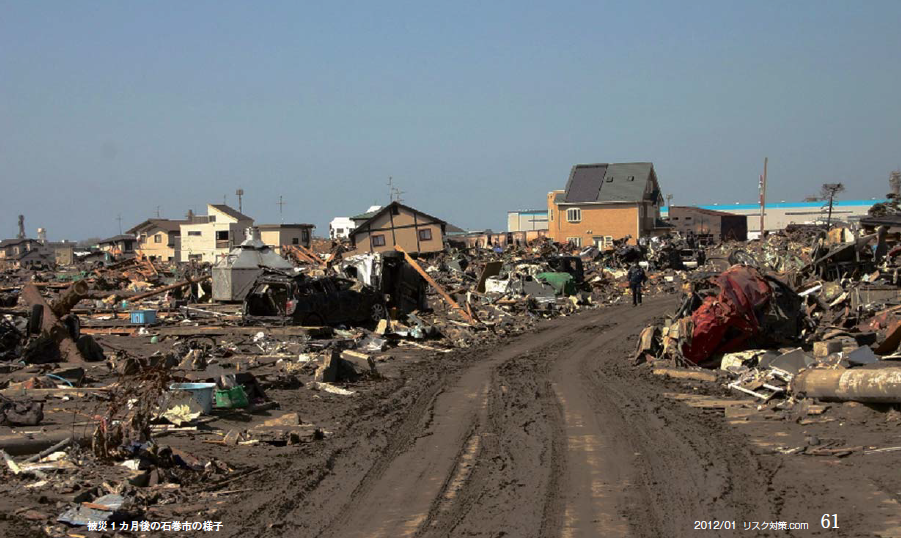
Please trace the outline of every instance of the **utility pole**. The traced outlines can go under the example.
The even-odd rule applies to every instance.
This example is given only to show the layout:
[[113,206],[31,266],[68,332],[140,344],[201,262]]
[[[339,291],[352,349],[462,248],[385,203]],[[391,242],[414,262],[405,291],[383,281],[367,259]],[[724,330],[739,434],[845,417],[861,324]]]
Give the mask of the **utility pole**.
[[279,207],[280,216],[282,225],[284,223],[283,214],[283,208],[284,204],[282,195],[280,195],[277,204]]
[[239,212],[243,212],[242,205],[242,198],[244,193],[243,189],[239,188],[236,190],[236,194],[238,198],[239,208]]
[[765,221],[766,199],[767,168],[768,160],[765,156],[763,173],[760,177],[759,185],[760,197],[760,238],[762,239],[765,234]]

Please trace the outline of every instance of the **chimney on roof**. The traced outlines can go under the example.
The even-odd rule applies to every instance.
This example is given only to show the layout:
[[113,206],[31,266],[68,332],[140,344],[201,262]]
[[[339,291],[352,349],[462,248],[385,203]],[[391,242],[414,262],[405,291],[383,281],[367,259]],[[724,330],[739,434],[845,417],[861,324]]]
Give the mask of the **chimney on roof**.
[[193,223],[194,219],[194,214],[192,209],[189,209],[186,215],[187,219],[189,223]]
[[37,233],[38,237],[38,241],[42,244],[46,244],[46,232],[45,228],[38,228]]

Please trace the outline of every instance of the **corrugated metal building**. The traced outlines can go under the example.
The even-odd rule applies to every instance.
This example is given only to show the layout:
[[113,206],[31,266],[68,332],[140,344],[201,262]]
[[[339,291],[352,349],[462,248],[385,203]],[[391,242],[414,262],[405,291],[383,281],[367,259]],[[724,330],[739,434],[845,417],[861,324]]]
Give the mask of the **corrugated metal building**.
[[[771,202],[766,205],[765,227],[767,231],[781,230],[790,224],[804,224],[825,223],[828,212],[828,203],[821,201],[813,202]],[[883,199],[873,199],[869,200],[838,200],[834,202],[832,217],[834,221],[856,223],[862,218],[867,216],[867,212],[872,205],[887,201]],[[760,230],[760,209],[758,204],[715,204],[696,206],[702,209],[721,211],[739,215],[744,215],[747,219],[747,229],[750,238],[756,237]],[[661,216],[667,217],[669,207],[664,207],[661,211]]]
[[547,209],[508,211],[507,220],[507,231],[511,232],[548,230],[548,214]]

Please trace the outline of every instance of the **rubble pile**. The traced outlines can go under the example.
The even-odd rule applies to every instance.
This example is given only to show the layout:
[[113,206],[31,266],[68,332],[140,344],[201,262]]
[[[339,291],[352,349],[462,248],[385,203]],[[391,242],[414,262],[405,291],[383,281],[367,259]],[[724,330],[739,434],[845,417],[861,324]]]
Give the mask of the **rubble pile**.
[[[623,242],[608,250],[582,249],[542,240],[503,248],[454,249],[415,258],[403,251],[353,255],[341,244],[319,243],[313,250],[294,245],[282,248],[287,264],[264,245],[246,241],[218,265],[168,264],[144,258],[113,259],[51,270],[21,270],[3,273],[0,300],[0,452],[5,460],[3,493],[54,499],[27,510],[22,517],[42,524],[46,535],[62,536],[91,522],[170,520],[215,512],[208,500],[240,490],[241,482],[261,469],[260,448],[304,450],[342,426],[331,409],[385,381],[385,371],[397,376],[395,363],[424,355],[435,356],[529,330],[536,321],[630,300],[625,270],[638,262],[648,269],[648,295],[677,293],[686,272],[669,261],[677,242],[662,239],[632,247]],[[209,454],[212,447],[232,447],[222,460]]]
[[764,409],[790,410],[798,405],[811,406],[814,402],[848,401],[882,404],[901,404],[901,352],[901,296],[894,259],[887,254],[898,240],[897,234],[890,236],[884,227],[854,233],[845,228],[824,229],[806,226],[745,244],[727,243],[709,249],[709,258],[728,259],[732,266],[723,271],[697,270],[685,284],[682,301],[676,312],[662,323],[648,327],[641,333],[635,363],[649,365],[657,375],[714,382],[736,395],[755,398]]

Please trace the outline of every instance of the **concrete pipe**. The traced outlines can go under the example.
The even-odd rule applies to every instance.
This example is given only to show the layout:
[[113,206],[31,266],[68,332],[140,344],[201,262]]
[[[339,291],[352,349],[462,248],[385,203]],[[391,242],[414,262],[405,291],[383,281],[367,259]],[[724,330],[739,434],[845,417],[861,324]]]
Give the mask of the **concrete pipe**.
[[854,369],[840,370],[813,369],[804,371],[797,375],[792,383],[792,392],[827,401],[854,401],[868,403],[901,403],[901,368],[884,368],[871,370]]

